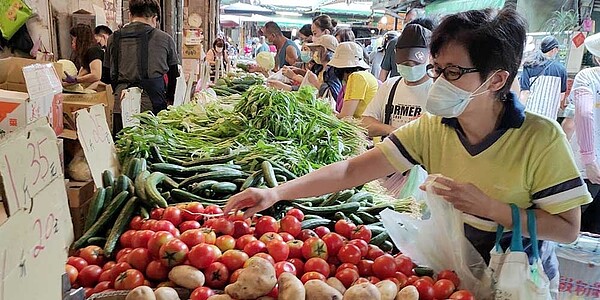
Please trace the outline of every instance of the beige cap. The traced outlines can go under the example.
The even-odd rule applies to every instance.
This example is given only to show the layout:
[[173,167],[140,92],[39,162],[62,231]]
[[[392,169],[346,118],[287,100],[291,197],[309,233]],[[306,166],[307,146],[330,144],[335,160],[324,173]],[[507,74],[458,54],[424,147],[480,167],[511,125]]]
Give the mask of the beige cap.
[[335,53],[332,59],[328,65],[338,68],[342,68],[361,67],[367,70],[370,66],[363,60],[363,50],[361,46],[355,42],[343,42],[336,48]]
[[309,43],[305,45],[311,48],[321,46],[331,51],[335,51],[338,46],[338,40],[332,35],[323,35],[321,36],[313,39],[313,43]]

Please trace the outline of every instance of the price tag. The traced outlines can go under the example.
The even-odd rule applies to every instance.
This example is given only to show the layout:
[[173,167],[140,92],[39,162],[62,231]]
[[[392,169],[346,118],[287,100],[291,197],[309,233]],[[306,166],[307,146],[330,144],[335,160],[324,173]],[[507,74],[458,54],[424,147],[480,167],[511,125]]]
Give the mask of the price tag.
[[140,113],[141,109],[141,102],[142,90],[137,87],[133,87],[124,90],[122,95],[121,104],[121,108],[122,122],[123,128],[131,127],[139,124],[139,120],[133,117],[135,115]]
[[102,172],[107,169],[112,171],[114,175],[119,173],[119,165],[113,140],[107,124],[106,117],[103,104],[92,106],[89,110],[83,109],[76,112],[76,119],[77,133],[96,186],[101,188],[102,184]]

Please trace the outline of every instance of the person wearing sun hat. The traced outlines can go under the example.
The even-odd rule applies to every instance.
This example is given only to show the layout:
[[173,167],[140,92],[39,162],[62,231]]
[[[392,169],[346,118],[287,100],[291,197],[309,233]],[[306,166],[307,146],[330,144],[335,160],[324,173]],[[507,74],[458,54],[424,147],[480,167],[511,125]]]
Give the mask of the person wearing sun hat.
[[362,114],[377,92],[378,86],[378,80],[367,70],[371,67],[364,61],[362,47],[354,42],[344,42],[339,44],[332,59],[328,64],[336,69],[334,69],[337,76],[345,87],[345,91],[343,95],[343,100],[339,101],[341,97],[338,97],[337,108],[339,112],[338,117],[341,118],[352,116],[356,118],[361,118]]

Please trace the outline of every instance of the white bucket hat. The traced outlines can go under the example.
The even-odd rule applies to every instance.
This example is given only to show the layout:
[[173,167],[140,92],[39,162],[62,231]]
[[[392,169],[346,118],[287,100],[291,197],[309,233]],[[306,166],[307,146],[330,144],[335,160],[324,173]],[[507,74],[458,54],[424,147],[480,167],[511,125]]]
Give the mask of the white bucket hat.
[[587,37],[584,42],[585,46],[589,52],[593,55],[597,57],[600,57],[600,33],[596,33]]
[[339,44],[332,59],[328,64],[329,65],[338,68],[343,68],[360,67],[366,69],[371,68],[364,60],[363,55],[363,51],[361,46],[354,42],[344,42]]
[[314,39],[313,43],[309,43],[305,45],[310,48],[319,47],[323,47],[328,50],[331,51],[335,52],[335,51],[338,46],[338,42],[336,38],[332,35],[324,35],[322,36]]

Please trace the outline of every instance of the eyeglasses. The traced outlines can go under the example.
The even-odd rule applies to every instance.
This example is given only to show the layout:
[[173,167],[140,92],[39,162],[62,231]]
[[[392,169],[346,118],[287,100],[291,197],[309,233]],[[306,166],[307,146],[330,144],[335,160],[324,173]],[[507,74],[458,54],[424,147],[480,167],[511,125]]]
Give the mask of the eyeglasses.
[[445,79],[449,81],[454,81],[460,79],[464,74],[478,72],[480,71],[476,68],[465,68],[458,66],[451,65],[444,68],[437,67],[433,64],[429,64],[426,69],[427,71],[427,75],[432,78],[436,79],[443,74]]

